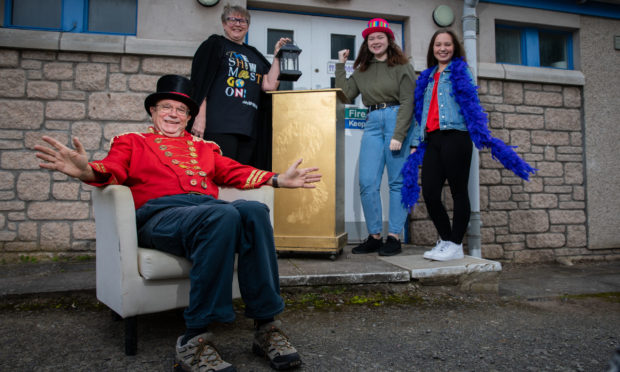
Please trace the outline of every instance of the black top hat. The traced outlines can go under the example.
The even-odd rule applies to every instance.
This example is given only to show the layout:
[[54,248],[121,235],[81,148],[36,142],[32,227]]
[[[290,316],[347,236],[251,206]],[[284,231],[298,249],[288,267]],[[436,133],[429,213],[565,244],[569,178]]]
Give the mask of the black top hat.
[[199,107],[193,99],[191,99],[192,85],[189,79],[179,75],[164,75],[158,80],[156,92],[146,97],[145,102],[145,109],[150,116],[150,107],[155,106],[159,100],[170,99],[184,103],[189,109],[191,117],[191,121],[193,121],[199,111]]

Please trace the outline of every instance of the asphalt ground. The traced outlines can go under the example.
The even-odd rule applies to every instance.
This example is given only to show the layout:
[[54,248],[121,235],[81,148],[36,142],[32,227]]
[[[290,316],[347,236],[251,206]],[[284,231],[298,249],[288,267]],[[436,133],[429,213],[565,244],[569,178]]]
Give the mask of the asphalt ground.
[[[452,286],[426,286],[416,282],[319,286],[283,287],[287,308],[279,318],[304,362],[301,371],[608,371],[609,362],[620,343],[620,262],[597,262],[571,265],[503,265],[499,280],[499,294],[464,293]],[[0,305],[0,371],[171,371],[174,360],[174,343],[183,330],[182,313],[178,310],[140,316],[138,323],[138,354],[125,357],[123,346],[123,322],[116,319],[108,309],[97,301],[93,289],[70,289],[36,293],[11,294],[6,285],[19,279],[18,274],[43,277],[51,283],[51,269],[21,264],[16,267],[2,266]],[[242,371],[270,371],[269,363],[251,354],[252,322],[242,316],[242,302],[236,302],[237,320],[231,324],[216,324],[212,329],[222,356]],[[76,264],[83,269],[77,274],[88,277],[90,262]],[[69,276],[68,264],[58,263]]]

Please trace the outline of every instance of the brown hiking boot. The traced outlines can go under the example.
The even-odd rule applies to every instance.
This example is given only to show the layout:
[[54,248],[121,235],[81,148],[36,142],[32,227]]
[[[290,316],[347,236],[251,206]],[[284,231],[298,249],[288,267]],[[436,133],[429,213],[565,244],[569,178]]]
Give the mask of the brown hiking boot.
[[288,338],[280,328],[281,322],[277,320],[259,327],[255,334],[252,350],[257,355],[266,357],[270,362],[272,368],[279,370],[283,370],[295,368],[303,364],[297,350],[291,344]]
[[212,337],[212,333],[204,333],[191,339],[185,344],[181,346],[182,336],[178,338],[176,346],[176,360],[175,371],[180,370],[190,372],[202,372],[206,371],[227,372],[236,372],[236,368],[229,363],[222,360],[217,350],[211,341]]

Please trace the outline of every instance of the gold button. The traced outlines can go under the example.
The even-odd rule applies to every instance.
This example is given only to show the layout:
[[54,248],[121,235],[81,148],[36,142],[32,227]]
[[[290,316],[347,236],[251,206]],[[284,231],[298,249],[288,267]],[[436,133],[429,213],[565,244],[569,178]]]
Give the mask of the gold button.
[[180,164],[180,161],[176,159],[172,159],[171,162],[176,165]]
[[155,143],[160,143],[164,140],[162,138],[155,138]]
[[194,144],[193,141],[189,140],[188,139],[187,143],[190,147],[191,146]]
[[197,181],[196,179],[192,179],[191,178],[190,183],[192,186],[196,186],[198,182]]
[[207,184],[205,180],[202,180],[201,185],[203,189],[207,189]]
[[185,164],[179,164],[179,168],[180,167],[184,169],[185,169],[189,167]]
[[191,176],[195,174],[194,173],[192,170],[186,170],[185,174],[186,172],[186,174]]
[[173,156],[172,152],[168,151],[167,151],[163,154],[167,157],[171,157]]
[[204,177],[208,174],[206,172],[202,171],[198,172],[199,175],[203,177]]
[[160,144],[159,149],[163,151],[163,150],[167,150],[169,148],[165,145],[161,145]]
[[199,162],[195,159],[191,159],[190,162],[192,164],[196,164]]
[[194,147],[189,147],[189,149],[191,152],[195,152],[196,150],[196,148]]
[[196,153],[192,152],[190,154],[191,157],[195,158],[199,157],[198,156]]

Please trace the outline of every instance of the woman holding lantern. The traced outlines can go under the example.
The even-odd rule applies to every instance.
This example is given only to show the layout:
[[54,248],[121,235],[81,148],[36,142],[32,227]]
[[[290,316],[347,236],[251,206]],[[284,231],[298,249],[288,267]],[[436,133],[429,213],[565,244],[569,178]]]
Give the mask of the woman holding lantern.
[[[245,164],[252,165],[261,169],[271,169],[271,107],[269,96],[262,92],[278,89],[280,69],[277,56],[272,64],[255,48],[244,43],[250,22],[250,13],[244,7],[226,5],[221,16],[224,35],[213,35],[203,42],[197,50],[193,59],[191,73],[193,88],[192,98],[200,105],[199,113],[187,130],[199,137],[216,142],[220,147],[224,155]],[[275,45],[274,56],[282,46],[291,41],[287,38],[280,38]]]

